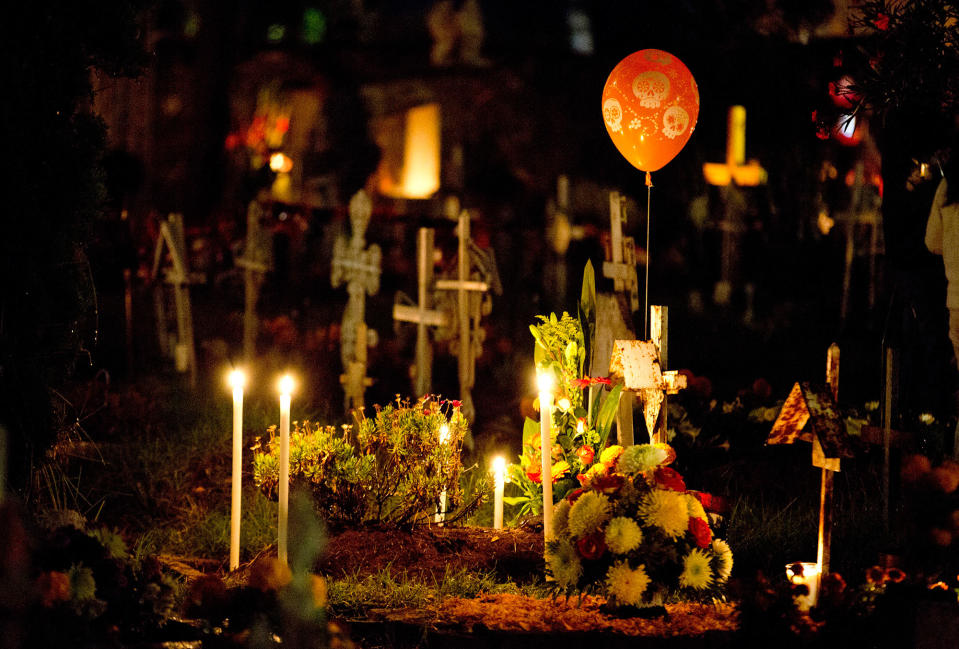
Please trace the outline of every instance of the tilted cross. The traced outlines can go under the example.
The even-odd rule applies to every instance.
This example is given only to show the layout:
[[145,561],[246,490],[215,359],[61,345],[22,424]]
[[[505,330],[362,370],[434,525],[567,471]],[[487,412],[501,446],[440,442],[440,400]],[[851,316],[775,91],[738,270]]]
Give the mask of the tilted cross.
[[175,360],[177,370],[183,372],[189,371],[191,387],[196,387],[197,375],[197,366],[193,328],[192,313],[188,285],[202,280],[202,275],[189,271],[184,228],[182,214],[170,214],[167,221],[160,222],[160,235],[157,240],[151,277],[156,280],[160,271],[164,248],[168,250],[172,266],[164,268],[164,282],[172,286],[176,313],[177,332],[175,344],[171,350],[169,343],[163,297],[161,293],[156,294],[157,329],[160,337],[160,349],[171,353]]
[[366,248],[365,234],[372,212],[372,202],[365,190],[360,190],[351,198],[349,208],[351,227],[351,238],[339,237],[335,243],[330,284],[335,288],[345,283],[349,297],[343,316],[341,330],[341,358],[345,373],[339,378],[344,387],[345,406],[347,410],[363,407],[363,397],[366,387],[372,383],[366,376],[368,334],[365,322],[365,295],[375,295],[379,290],[382,254],[380,248],[375,243]]
[[263,210],[259,202],[254,200],[248,205],[246,239],[243,254],[235,259],[235,265],[243,269],[244,281],[243,357],[248,367],[254,359],[258,324],[256,313],[256,306],[265,274],[271,267],[271,259],[272,253],[269,238],[261,223]]

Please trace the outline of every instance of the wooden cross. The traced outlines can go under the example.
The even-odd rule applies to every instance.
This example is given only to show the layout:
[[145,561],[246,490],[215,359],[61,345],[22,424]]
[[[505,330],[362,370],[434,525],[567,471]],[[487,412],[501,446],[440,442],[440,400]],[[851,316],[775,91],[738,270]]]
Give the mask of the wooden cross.
[[[673,394],[686,387],[686,378],[675,371],[664,370],[666,355],[666,329],[667,319],[665,307],[654,305],[651,309],[653,339],[648,341],[632,340],[616,340],[610,364],[610,375],[622,381],[624,394],[638,394],[643,404],[645,424],[652,443],[666,442],[666,395]],[[631,410],[626,414],[620,412],[617,425],[620,445],[633,444],[633,439],[623,439],[632,431]]]
[[172,286],[176,315],[177,332],[174,345],[170,344],[171,336],[167,330],[163,295],[161,291],[155,292],[155,304],[157,316],[157,326],[161,350],[174,357],[177,372],[190,372],[190,385],[195,388],[197,380],[197,368],[191,305],[188,284],[202,280],[202,275],[189,273],[185,235],[182,214],[170,214],[167,221],[160,221],[160,235],[157,240],[151,277],[155,281],[159,274],[165,248],[168,252],[172,265],[164,268],[164,282]]
[[428,327],[446,327],[451,319],[445,312],[431,308],[431,291],[433,287],[434,230],[430,228],[419,228],[417,239],[417,267],[418,289],[416,306],[393,304],[393,319],[399,322],[408,322],[417,324],[416,352],[415,363],[413,371],[414,387],[417,397],[427,394],[431,391],[432,349]]
[[744,214],[746,206],[744,197],[734,188],[748,186],[755,186],[766,183],[767,173],[756,161],[745,162],[745,143],[746,111],[743,106],[731,106],[728,113],[726,163],[704,163],[703,170],[704,176],[709,184],[726,188],[726,213],[718,225],[722,233],[721,256],[721,278],[714,291],[714,300],[719,304],[729,304],[736,261],[738,257],[737,242],[740,235],[745,231]]
[[574,240],[581,240],[586,236],[584,227],[573,225],[570,218],[570,183],[567,175],[560,175],[557,180],[557,186],[555,203],[551,198],[547,207],[546,223],[547,236],[551,253],[548,257],[544,266],[544,285],[550,294],[558,296],[567,294],[567,262],[566,257],[570,244]]
[[460,390],[461,410],[465,417],[472,420],[475,415],[471,392],[475,382],[475,360],[481,354],[482,332],[480,321],[482,315],[481,304],[483,295],[490,291],[489,282],[472,279],[472,268],[470,252],[470,218],[468,210],[462,210],[458,217],[457,233],[458,243],[457,266],[457,280],[440,279],[436,281],[436,291],[456,291],[456,316],[455,320],[457,329],[454,333],[454,343],[452,347],[458,358],[458,374]]
[[636,262],[635,243],[632,237],[622,237],[622,227],[626,220],[625,211],[623,207],[625,200],[617,191],[612,191],[609,196],[610,206],[611,243],[609,253],[609,258],[603,262],[603,276],[614,280],[614,290],[618,292],[628,292],[631,311],[635,313],[639,309],[638,286],[638,279],[636,269]]
[[349,208],[351,227],[351,238],[339,237],[335,243],[330,284],[335,288],[345,283],[349,296],[342,320],[341,333],[341,358],[344,370],[340,380],[344,387],[345,410],[364,407],[364,389],[373,383],[366,375],[368,332],[365,322],[365,295],[375,295],[379,290],[382,254],[379,246],[373,244],[366,248],[365,234],[372,212],[372,202],[365,190],[360,190],[351,198]]
[[262,225],[263,209],[259,202],[254,200],[248,205],[246,239],[243,254],[235,259],[235,265],[243,269],[244,283],[243,353],[244,363],[250,367],[255,357],[258,322],[256,307],[266,272],[271,269],[271,252],[269,237]]
[[817,562],[821,576],[829,573],[831,548],[833,475],[840,470],[840,457],[853,457],[846,440],[845,425],[837,409],[839,370],[839,347],[834,342],[828,350],[826,374],[827,388],[818,389],[807,383],[795,384],[785,402],[767,438],[767,444],[791,444],[797,441],[812,441],[812,464],[822,469],[821,494],[818,541]]

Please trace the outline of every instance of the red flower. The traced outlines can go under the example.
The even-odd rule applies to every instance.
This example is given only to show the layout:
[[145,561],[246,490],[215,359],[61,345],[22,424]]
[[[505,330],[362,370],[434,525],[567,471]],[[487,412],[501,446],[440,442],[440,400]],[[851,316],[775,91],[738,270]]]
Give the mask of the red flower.
[[874,26],[880,31],[884,31],[888,30],[890,21],[890,17],[886,14],[879,13],[873,22]]
[[654,475],[654,479],[657,484],[664,488],[681,492],[686,492],[686,486],[682,477],[678,472],[671,468],[667,467],[660,467],[655,470]]
[[534,483],[541,483],[541,469],[537,466],[531,466],[526,472],[527,477]]
[[583,389],[589,386],[592,380],[588,377],[580,379],[578,378],[571,381],[572,385],[578,388]]
[[695,539],[696,545],[700,548],[707,548],[711,544],[712,538],[712,533],[708,524],[704,519],[691,517],[689,519],[689,530]]
[[594,383],[599,384],[603,384],[607,386],[611,386],[611,378],[607,377],[594,377],[590,380]]
[[763,400],[769,399],[772,394],[772,386],[763,378],[759,378],[754,381],[752,385],[752,390],[753,394]]
[[[575,503],[577,499],[585,493],[585,488],[578,488],[567,493],[566,498],[567,502],[571,505]],[[576,478],[585,478],[586,476],[581,475]]]
[[584,559],[593,560],[600,558],[605,552],[607,548],[603,532],[596,532],[579,539],[576,543],[576,547],[578,552]]
[[625,482],[625,478],[621,475],[615,474],[610,475],[598,476],[593,478],[590,486],[595,490],[607,494],[613,494],[619,491]]
[[590,483],[591,477],[586,474],[579,474],[575,477],[578,480],[582,487],[586,487]]
[[593,461],[595,455],[595,451],[592,447],[584,445],[579,448],[576,452],[577,456],[582,464],[586,466],[590,465]]
[[449,402],[454,408],[458,408],[462,406],[462,402],[459,400],[450,400]]

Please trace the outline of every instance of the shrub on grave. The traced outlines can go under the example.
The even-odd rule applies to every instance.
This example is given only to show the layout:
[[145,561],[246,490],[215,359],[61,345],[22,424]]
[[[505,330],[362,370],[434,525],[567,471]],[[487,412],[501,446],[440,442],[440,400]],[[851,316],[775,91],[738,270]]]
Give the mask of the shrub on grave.
[[[457,402],[424,397],[414,403],[400,400],[382,407],[375,405],[375,416],[358,415],[356,425],[337,428],[308,422],[295,422],[290,434],[290,489],[304,488],[312,494],[316,506],[332,525],[356,525],[366,523],[406,526],[429,521],[437,511],[441,494],[445,491],[447,520],[462,518],[476,507],[489,487],[481,488],[472,502],[464,504],[459,480],[463,469],[460,459],[463,440],[469,429]],[[269,497],[276,495],[279,476],[279,439],[274,426],[270,428],[268,440],[258,438],[254,447],[254,483]]]
[[666,465],[675,458],[675,453],[666,444],[643,444],[624,448],[615,445],[607,449],[597,471],[585,476],[584,485],[559,502],[554,511],[554,538],[546,542],[547,569],[559,588],[568,593],[596,593],[606,596],[614,606],[640,607],[661,604],[672,599],[689,600],[708,600],[722,596],[733,562],[732,553],[725,541],[715,538],[706,509],[709,505],[709,496],[687,490],[681,474]]

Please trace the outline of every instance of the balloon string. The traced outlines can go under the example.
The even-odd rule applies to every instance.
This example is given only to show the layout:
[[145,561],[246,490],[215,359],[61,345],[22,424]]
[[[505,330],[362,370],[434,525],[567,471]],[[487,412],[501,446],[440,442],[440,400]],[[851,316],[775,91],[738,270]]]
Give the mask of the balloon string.
[[650,172],[647,171],[645,181],[647,189],[647,210],[646,219],[647,223],[646,236],[646,252],[645,275],[644,312],[644,341],[648,336],[649,300],[649,278],[650,254],[650,228],[651,218],[650,211],[652,182]]

